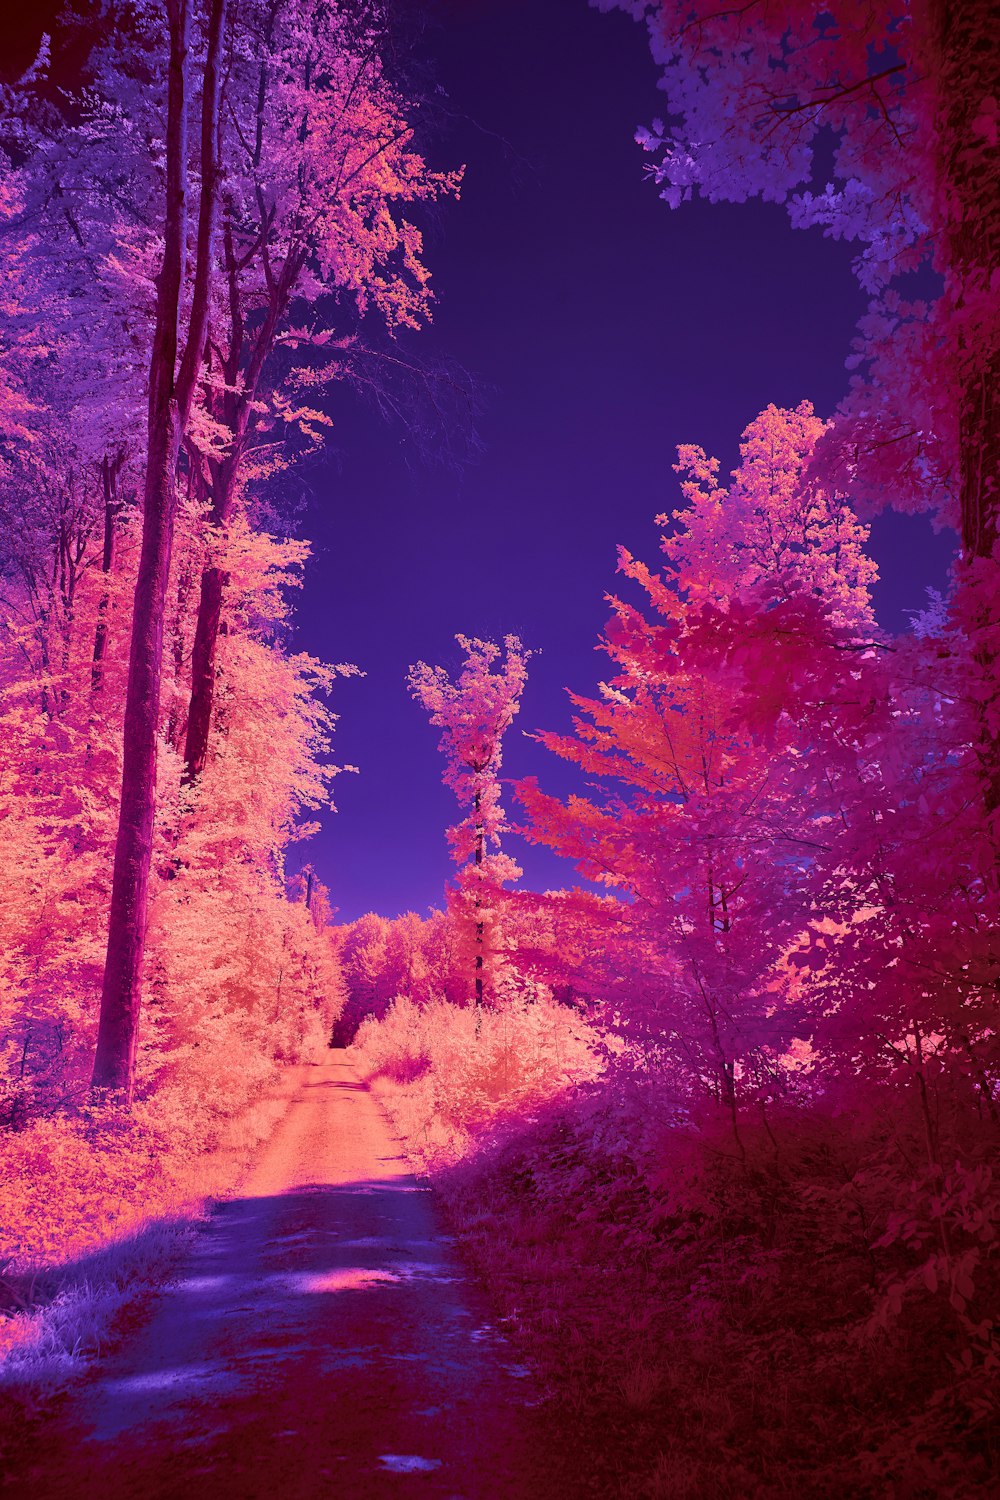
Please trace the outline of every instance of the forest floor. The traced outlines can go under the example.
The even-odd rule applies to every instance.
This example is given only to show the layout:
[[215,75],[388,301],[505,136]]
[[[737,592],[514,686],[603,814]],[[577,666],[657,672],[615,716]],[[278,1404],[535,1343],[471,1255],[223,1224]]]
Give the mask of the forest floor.
[[302,1069],[302,1085],[236,1198],[220,1204],[199,1234],[178,1275],[122,1335],[108,1356],[26,1430],[12,1471],[0,1483],[1,1500],[199,1500],[301,1500],[334,1492],[345,1497],[447,1496],[454,1500],[522,1500],[584,1493],[589,1486],[572,1476],[547,1427],[547,1415],[530,1375],[490,1321],[488,1308],[440,1231],[431,1192],[413,1177],[375,1101],[341,1053],[332,1062]]

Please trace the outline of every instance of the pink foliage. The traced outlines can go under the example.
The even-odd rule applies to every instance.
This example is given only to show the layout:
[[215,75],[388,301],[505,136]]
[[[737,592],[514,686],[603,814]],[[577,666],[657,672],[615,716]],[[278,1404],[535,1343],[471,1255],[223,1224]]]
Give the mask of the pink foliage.
[[[670,116],[636,133],[666,202],[675,209],[697,192],[714,201],[742,202],[754,196],[787,205],[792,222],[858,244],[855,272],[872,301],[861,325],[853,364],[858,372],[823,452],[824,462],[857,479],[857,495],[869,504],[931,509],[961,532],[967,553],[988,557],[996,540],[998,424],[994,402],[1000,329],[1000,292],[995,271],[1000,231],[1000,170],[996,149],[998,50],[987,41],[996,28],[988,0],[952,7],[932,1],[780,0],[776,3],[720,7],[711,0],[592,0],[599,9],[621,8],[646,21]],[[915,298],[905,278],[920,269],[932,295]]]
[[[369,314],[391,332],[425,325],[433,302],[413,205],[458,193],[461,174],[433,172],[413,143],[413,109],[394,82],[375,15],[322,0],[245,0],[214,33],[225,60],[225,105],[206,147],[164,127],[169,30],[155,5],[123,10],[85,62],[86,87],[71,99],[47,85],[48,56],[0,96],[0,206],[6,263],[0,327],[0,841],[9,878],[0,891],[0,1132],[8,1203],[0,1244],[6,1288],[190,1196],[212,1154],[248,1137],[279,1066],[348,1040],[423,1165],[440,1174],[457,1216],[539,1351],[599,1432],[625,1408],[684,1414],[684,1436],[635,1493],[765,1495],[800,1485],[803,1444],[820,1494],[972,1494],[990,1466],[1000,1370],[995,1159],[1000,1083],[1000,553],[998,67],[985,0],[770,0],[727,8],[705,0],[599,0],[647,22],[670,118],[638,133],[666,202],[760,198],[786,204],[793,223],[852,241],[868,307],[857,334],[850,393],[834,418],[771,404],[746,427],[733,474],[694,444],[678,449],[681,503],[663,515],[656,567],[622,549],[602,640],[607,680],[573,702],[572,731],[537,738],[584,776],[582,790],[561,800],[532,778],[516,787],[528,837],[572,861],[592,888],[522,892],[500,781],[504,739],[520,709],[530,651],[460,635],[458,669],[416,664],[407,687],[434,725],[460,815],[448,835],[458,873],[443,911],[329,927],[329,897],[309,866],[289,881],[288,854],[332,802],[329,692],[345,673],[287,648],[290,601],[309,548],[283,534],[267,483],[324,438],[322,391],[359,373]],[[116,838],[130,632],[150,600],[136,581],[154,498],[163,518],[149,653],[150,912],[129,908],[145,962],[134,1110],[101,1114],[88,1093]],[[963,537],[955,588],[896,639],[877,628],[865,515],[880,505],[929,510]],[[199,306],[159,489],[149,489],[144,410],[167,378],[150,353],[169,262],[176,267],[174,323]],[[208,203],[214,149],[226,165],[217,234],[171,234],[164,163]],[[194,7],[189,76],[206,79],[210,10]]]
[[501,801],[502,740],[518,711],[530,654],[513,635],[505,638],[500,669],[494,669],[502,653],[495,643],[460,636],[456,638],[466,658],[453,681],[445,668],[419,663],[410,670],[409,691],[428,712],[432,724],[441,729],[440,747],[445,756],[444,779],[466,811],[462,820],[447,831],[454,857],[460,868],[451,905],[464,914],[474,934],[474,991],[477,1008],[482,1003],[504,895],[504,883],[516,880],[522,872],[512,859],[500,851],[501,837],[508,825]]
[[[503,650],[494,643],[457,636],[465,660],[454,681],[445,668],[418,663],[410,672],[409,691],[428,713],[432,724],[441,729],[440,747],[445,757],[444,780],[467,811],[461,822],[448,831],[456,861],[461,864],[498,846],[507,822],[501,805],[499,772],[502,761],[502,740],[517,713],[526,677],[526,664],[530,655],[513,635],[505,638]],[[502,654],[499,670],[493,668]]]
[[[783,711],[790,685],[818,657],[812,629],[851,646],[872,626],[868,590],[875,571],[862,549],[866,535],[843,496],[830,496],[803,477],[823,427],[806,404],[789,413],[770,407],[744,434],[741,463],[728,492],[718,486],[718,465],[696,449],[681,448],[686,504],[662,544],[668,569],[658,576],[623,551],[619,570],[645,593],[649,612],[616,597],[602,644],[615,669],[597,699],[572,698],[580,712],[574,737],[543,734],[542,742],[609,786],[602,798],[576,796],[563,806],[529,782],[518,788],[533,837],[574,858],[588,877],[623,893],[618,907],[592,911],[598,923],[618,928],[621,951],[608,989],[628,1034],[666,1052],[664,1063],[726,1099],[780,1077],[779,1061],[804,1020],[778,977],[779,958],[813,911],[816,871],[828,815],[824,765],[805,751],[796,723]],[[757,672],[757,646],[769,663]],[[733,654],[720,650],[732,633]]]

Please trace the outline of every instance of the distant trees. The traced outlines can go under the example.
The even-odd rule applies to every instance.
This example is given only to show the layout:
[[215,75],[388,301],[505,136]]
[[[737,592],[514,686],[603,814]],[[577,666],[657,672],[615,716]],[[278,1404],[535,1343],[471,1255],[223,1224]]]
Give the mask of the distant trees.
[[342,968],[346,1002],[334,1030],[335,1039],[347,1046],[365,1017],[383,1018],[395,998],[402,996],[421,1004],[441,997],[455,1004],[467,1003],[472,993],[467,960],[470,946],[454,913],[435,910],[424,919],[411,911],[391,920],[371,912],[337,930],[336,937],[338,958]]
[[505,881],[515,880],[521,872],[511,859],[499,852],[502,833],[508,825],[501,801],[499,772],[502,761],[502,740],[518,711],[530,654],[515,636],[505,637],[503,648],[492,642],[461,636],[456,637],[465,659],[454,679],[445,668],[419,663],[411,669],[408,680],[411,694],[429,714],[431,723],[441,729],[440,747],[445,757],[444,779],[463,807],[463,819],[447,831],[454,858],[460,867],[459,890],[462,900],[470,903],[475,936],[474,989],[476,1008],[482,1007],[485,995],[487,915]]
[[[372,912],[330,931],[343,977],[345,1003],[334,1025],[335,1045],[349,1045],[364,1019],[383,1020],[397,998],[421,1007],[443,1002],[460,1009],[475,1003],[476,911],[450,893],[445,909],[432,909],[425,918],[409,911],[391,920]],[[558,1003],[576,996],[572,983],[574,962],[581,966],[594,927],[580,922],[576,899],[568,893],[564,900],[506,891],[502,905],[491,892],[489,913],[490,928],[485,944],[485,990],[491,1006],[507,999],[550,993]]]

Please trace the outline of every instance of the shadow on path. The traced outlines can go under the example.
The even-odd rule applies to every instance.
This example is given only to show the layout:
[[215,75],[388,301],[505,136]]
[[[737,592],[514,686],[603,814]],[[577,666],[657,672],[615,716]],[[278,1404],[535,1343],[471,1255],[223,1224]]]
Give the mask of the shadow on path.
[[446,1496],[456,1500],[538,1500],[577,1493],[554,1458],[529,1372],[518,1366],[437,1227],[431,1192],[410,1175],[374,1102],[343,1061],[313,1070],[239,1199],[220,1205],[197,1239],[178,1280],[157,1299],[145,1324],[75,1392],[63,1417],[42,1432],[22,1471],[0,1489],[3,1500],[199,1500],[298,1500],[302,1497]]

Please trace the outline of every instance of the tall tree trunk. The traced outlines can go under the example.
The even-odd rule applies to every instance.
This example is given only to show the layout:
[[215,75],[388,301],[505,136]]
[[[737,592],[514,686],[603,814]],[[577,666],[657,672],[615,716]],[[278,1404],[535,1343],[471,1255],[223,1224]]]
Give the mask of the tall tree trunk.
[[203,355],[209,313],[218,185],[219,66],[226,0],[211,0],[202,102],[200,206],[195,271],[186,344],[178,371],[179,317],[184,278],[187,217],[187,66],[191,0],[167,0],[170,45],[166,145],[166,197],[163,262],[158,284],[149,389],[147,466],[145,478],[142,544],[135,594],[125,710],[121,799],[114,863],[109,931],[92,1087],[99,1096],[111,1095],[129,1105],[133,1094],[156,799],[156,766],[165,607],[175,515],[177,463]]
[[[303,265],[305,255],[299,250],[290,252],[278,276],[271,282],[265,315],[244,361],[244,321],[241,313],[237,263],[229,231],[225,236],[232,344],[224,372],[228,389],[222,401],[221,418],[230,431],[230,452],[224,460],[212,462],[212,505],[210,518],[212,526],[223,527],[232,516],[247,439],[253,431],[256,404],[264,368]],[[191,786],[203,773],[207,758],[214,707],[218,642],[221,630],[223,597],[229,577],[225,570],[212,565],[203,569],[193,652],[191,696],[186,735],[182,781]],[[242,389],[235,388],[242,373]]]
[[[475,1008],[477,1034],[481,1026],[481,1017],[484,1000],[484,923],[479,914],[481,910],[481,897],[479,881],[477,877],[475,904],[477,915],[475,927]],[[484,856],[484,833],[482,825],[478,820],[481,812],[481,794],[477,791],[475,795],[474,808],[477,821],[474,857],[477,874],[480,872]]]
[[[959,479],[962,551],[970,585],[968,619],[975,659],[985,688],[997,694],[997,653],[989,641],[995,630],[995,582],[975,565],[993,559],[1000,531],[1000,317],[993,283],[1000,260],[1000,158],[995,147],[989,147],[978,121],[1000,95],[1000,60],[995,7],[990,0],[926,0],[931,56],[923,61],[936,85],[935,137],[938,145],[938,190],[944,221],[946,289],[957,334],[953,351],[958,390]],[[1000,737],[993,726],[993,703],[982,702],[977,749],[987,814],[1000,811]]]

